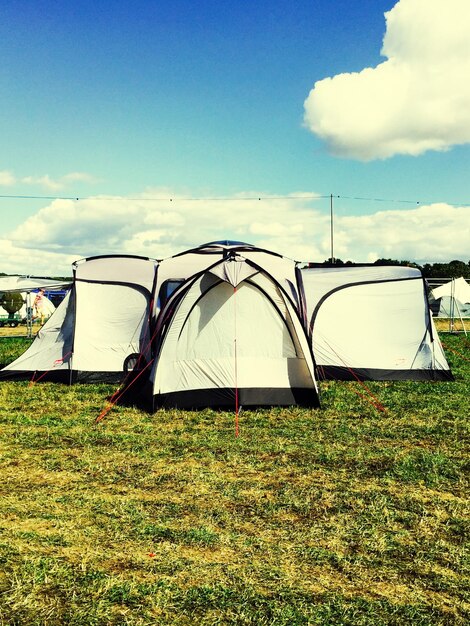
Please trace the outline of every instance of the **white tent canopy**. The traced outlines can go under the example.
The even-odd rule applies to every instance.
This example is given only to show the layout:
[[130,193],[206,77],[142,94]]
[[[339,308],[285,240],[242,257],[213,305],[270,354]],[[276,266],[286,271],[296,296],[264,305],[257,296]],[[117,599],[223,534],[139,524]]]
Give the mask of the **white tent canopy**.
[[146,399],[147,405],[184,407],[299,404],[318,407],[317,378],[389,380],[450,380],[452,376],[430,315],[424,280],[418,269],[388,266],[316,267],[301,270],[293,260],[240,242],[213,242],[160,261],[136,256],[108,256],[88,258],[74,264],[74,279],[71,291],[39,333],[32,345],[21,357],[0,371],[0,378],[34,378],[71,382],[126,380],[127,393]]
[[[313,359],[305,330],[298,317],[297,310],[300,296],[295,263],[278,255],[243,244],[235,246],[216,242],[163,261],[158,268],[156,289],[158,308],[157,345],[154,363],[150,376],[152,406],[175,406],[188,408],[202,406],[269,405],[303,404],[309,406],[318,406],[318,391],[316,386]],[[165,286],[168,282],[181,285],[169,299]]]

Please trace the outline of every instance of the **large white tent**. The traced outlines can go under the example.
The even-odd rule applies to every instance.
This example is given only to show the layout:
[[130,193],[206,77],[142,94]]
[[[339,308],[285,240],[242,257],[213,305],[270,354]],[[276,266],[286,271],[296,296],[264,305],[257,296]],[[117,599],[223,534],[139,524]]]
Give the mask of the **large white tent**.
[[127,395],[138,395],[154,408],[162,406],[182,407],[301,404],[318,407],[317,378],[389,380],[397,379],[446,380],[453,378],[431,319],[424,281],[418,269],[398,267],[355,266],[344,268],[323,267],[302,269],[293,260],[240,242],[214,242],[161,261],[134,256],[109,256],[89,258],[74,264],[73,288],[24,355],[0,371],[0,378],[30,378],[71,382],[126,379]]
[[[216,242],[163,261],[159,265],[155,292],[157,296],[157,319],[155,357],[150,374],[152,406],[176,406],[180,407],[252,405],[296,405],[319,406],[313,359],[305,328],[299,316],[300,288],[295,262],[278,255],[246,245]],[[168,285],[175,291],[169,298]]]

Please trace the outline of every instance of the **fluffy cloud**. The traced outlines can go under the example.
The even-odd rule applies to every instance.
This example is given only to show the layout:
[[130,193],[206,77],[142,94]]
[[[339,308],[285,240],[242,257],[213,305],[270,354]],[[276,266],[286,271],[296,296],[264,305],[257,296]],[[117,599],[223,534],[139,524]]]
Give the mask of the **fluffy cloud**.
[[0,186],[13,186],[20,183],[43,188],[48,191],[54,192],[59,191],[76,182],[93,184],[99,181],[91,174],[84,172],[72,172],[64,175],[56,179],[51,178],[48,174],[37,176],[27,176],[18,178],[10,171],[4,170],[0,172]]
[[[263,196],[263,200],[258,200],[259,194],[242,194],[226,199],[212,199],[196,200],[184,196],[172,195],[166,190],[154,190],[132,199],[113,196],[99,196],[77,201],[67,200],[55,200],[28,219],[10,235],[11,241],[22,248],[43,249],[56,252],[61,255],[76,254],[77,258],[91,255],[115,253],[138,254],[161,258],[208,241],[229,238],[245,240],[249,242],[268,241],[272,249],[287,254],[296,255],[306,252],[301,234],[306,223],[324,230],[328,217],[311,208],[312,200]],[[311,254],[322,255],[323,251],[310,247]]]
[[90,183],[92,184],[97,182],[96,178],[89,174],[84,172],[71,172],[57,179],[52,179],[49,175],[37,176],[30,176],[22,178],[20,182],[27,184],[39,186],[47,190],[54,191],[59,191],[76,182],[86,183]]
[[64,185],[60,181],[54,180],[47,174],[42,176],[30,176],[22,178],[20,182],[30,185],[34,185],[39,186],[49,191],[58,191],[63,189]]
[[[317,198],[307,199],[301,195],[282,198],[256,194],[241,194],[225,199],[210,199],[198,200],[154,190],[133,199],[111,196],[101,196],[79,201],[55,200],[17,227],[0,246],[0,271],[11,273],[29,273],[55,275],[68,275],[72,261],[92,255],[124,253],[163,258],[205,242],[227,238],[246,241],[303,261],[322,261],[330,256],[329,200]],[[362,216],[342,215],[335,216],[335,256],[357,262],[374,261],[378,256],[419,261],[446,261],[456,258],[468,261],[468,242],[470,238],[470,210],[465,207],[453,207],[443,203],[406,210],[388,210]]]
[[468,241],[470,241],[470,211],[468,207],[453,207],[441,202],[408,210],[398,210],[382,211],[366,216],[345,216],[338,219],[339,242],[336,246],[336,256],[352,258],[356,261],[361,259],[372,262],[378,258],[397,258],[421,262],[425,261],[434,262],[457,259],[469,261]]
[[374,68],[366,68],[358,73],[341,74],[316,82],[304,104],[306,126],[327,143],[334,155],[367,161],[379,158],[383,159],[397,154],[418,155],[430,150],[448,150],[452,145],[470,143],[470,36],[470,2],[466,0],[400,0],[386,15],[386,28],[381,54],[388,59]]
[[9,171],[5,170],[1,171],[0,172],[0,185],[5,186],[11,186],[15,184],[16,183],[16,179],[13,174]]

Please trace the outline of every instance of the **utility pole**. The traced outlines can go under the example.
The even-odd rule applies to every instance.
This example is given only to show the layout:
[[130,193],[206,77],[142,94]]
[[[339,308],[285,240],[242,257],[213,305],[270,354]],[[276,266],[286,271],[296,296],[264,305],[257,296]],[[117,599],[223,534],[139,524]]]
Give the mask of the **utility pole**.
[[331,263],[334,264],[335,259],[334,258],[334,235],[333,214],[333,194],[330,194],[330,247],[331,251],[330,255],[331,259]]

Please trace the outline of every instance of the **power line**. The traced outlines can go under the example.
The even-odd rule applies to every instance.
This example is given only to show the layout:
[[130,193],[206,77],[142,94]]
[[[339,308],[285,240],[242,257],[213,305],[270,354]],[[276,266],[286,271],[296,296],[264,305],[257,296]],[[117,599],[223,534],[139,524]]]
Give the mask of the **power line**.
[[172,197],[131,197],[107,194],[106,196],[85,196],[81,197],[61,196],[38,196],[16,195],[0,195],[0,198],[15,199],[34,199],[57,200],[72,200],[76,201],[95,200],[107,201],[118,198],[130,201],[224,201],[236,201],[255,200],[259,201],[268,200],[291,200],[312,199],[310,200],[329,198],[331,194],[325,195],[310,194],[304,195],[297,195],[293,196],[289,195],[271,196],[226,196],[216,197],[212,196],[196,197],[180,197],[176,198]]
[[380,202],[401,203],[416,204],[420,204],[420,201],[412,200],[405,200],[395,199],[393,200],[381,198],[373,198],[359,197],[341,196],[337,196],[338,198],[352,200],[369,201]]
[[97,201],[109,201],[113,199],[120,199],[128,201],[143,202],[183,202],[192,201],[197,202],[204,201],[231,202],[254,201],[266,201],[281,200],[293,202],[304,200],[312,200],[331,199],[331,197],[337,199],[369,202],[410,204],[419,205],[434,204],[438,202],[442,202],[451,206],[458,206],[465,207],[470,206],[470,202],[451,202],[444,200],[432,200],[424,201],[404,199],[395,199],[376,197],[349,196],[333,194],[318,195],[312,194],[287,195],[267,196],[226,196],[214,197],[210,196],[192,197],[128,197],[116,195],[96,196],[57,196],[35,195],[22,195],[8,194],[0,195],[0,199],[53,200],[68,200],[77,202],[90,200]]
[[53,200],[75,200],[75,201],[87,199],[89,198],[70,197],[60,196],[40,196],[18,195],[0,195],[0,198],[15,199],[30,199]]

